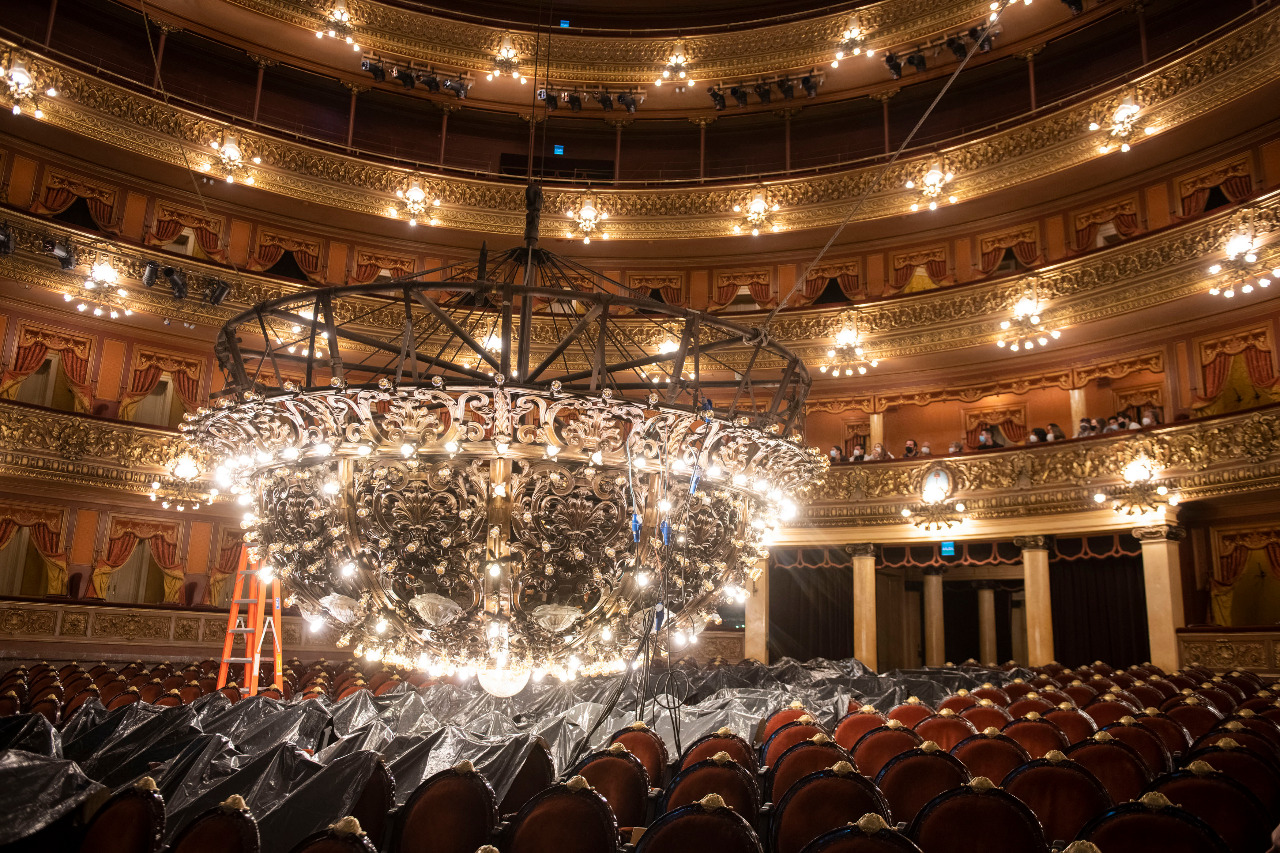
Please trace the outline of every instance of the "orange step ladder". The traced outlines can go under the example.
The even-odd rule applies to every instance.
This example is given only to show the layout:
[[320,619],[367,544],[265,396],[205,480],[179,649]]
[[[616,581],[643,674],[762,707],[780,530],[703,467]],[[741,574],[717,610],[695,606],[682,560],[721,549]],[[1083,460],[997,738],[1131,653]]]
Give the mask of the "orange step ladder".
[[[242,549],[235,577],[226,633],[217,680],[217,690],[227,686],[231,664],[244,664],[244,678],[240,685],[244,696],[252,696],[258,693],[262,651],[267,632],[271,634],[273,645],[273,684],[283,695],[283,670],[281,636],[281,585],[277,577],[266,583],[259,577],[257,564],[250,564],[246,549]],[[233,651],[237,638],[243,638],[243,655],[237,657]],[[271,586],[270,615],[267,614],[267,584]],[[241,616],[241,605],[248,606],[245,615]]]

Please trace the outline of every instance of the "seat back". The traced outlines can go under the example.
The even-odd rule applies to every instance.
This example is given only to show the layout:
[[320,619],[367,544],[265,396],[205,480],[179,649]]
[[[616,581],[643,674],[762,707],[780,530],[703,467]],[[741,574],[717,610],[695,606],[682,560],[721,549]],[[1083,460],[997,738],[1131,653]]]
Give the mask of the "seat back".
[[1273,824],[1260,800],[1240,782],[1202,762],[1194,762],[1187,769],[1162,775],[1152,782],[1148,790],[1162,794],[1181,808],[1202,819],[1214,829],[1232,851],[1262,851],[1267,849]]
[[870,705],[864,705],[859,710],[848,713],[837,722],[833,734],[833,738],[842,748],[851,749],[861,736],[872,729],[884,726],[887,720]]
[[[971,853],[977,847],[985,853],[1049,853],[1040,824],[1033,813],[1021,801],[997,787],[984,777],[978,777],[967,785],[948,791],[933,799],[918,813],[906,834],[927,853]],[[961,827],[973,827],[973,832],[962,831]]]
[[655,732],[642,722],[638,721],[610,736],[609,744],[620,743],[644,766],[652,785],[659,786],[664,783],[668,764],[668,755],[665,743]]
[[944,750],[948,751],[965,739],[978,733],[972,723],[958,716],[952,711],[945,709],[936,715],[924,719],[915,725],[913,730],[926,741],[932,741]]
[[1214,745],[1189,752],[1186,758],[1187,764],[1199,760],[1243,783],[1261,800],[1273,818],[1280,816],[1280,769],[1269,759],[1244,749],[1230,739],[1224,739]]
[[1066,751],[1066,755],[1093,773],[1105,787],[1115,803],[1123,803],[1137,798],[1151,781],[1153,775],[1136,750],[1105,732],[1099,732],[1094,738],[1074,745]]
[[289,853],[377,853],[377,848],[367,834],[363,831],[359,822],[355,817],[347,816],[325,829],[303,839],[291,849]]
[[1149,793],[1142,796],[1141,801],[1122,804],[1096,817],[1080,831],[1079,839],[1091,842],[1103,851],[1128,851],[1135,853],[1230,853],[1225,844],[1209,825],[1184,810],[1172,806],[1162,794]]
[[796,853],[824,833],[844,827],[869,813],[874,813],[889,821],[891,813],[888,802],[872,782],[860,774],[847,762],[841,762],[829,769],[810,774],[797,781],[776,804],[770,827],[772,853]]
[[594,790],[609,803],[620,827],[626,828],[645,825],[649,778],[642,763],[634,756],[629,753],[623,744],[615,742],[608,749],[592,753],[582,759],[572,771],[572,775],[585,778]]
[[[987,699],[1000,708],[1007,708],[1012,702],[1012,694],[1004,689],[998,688],[990,684],[984,684],[970,692],[979,701]],[[1020,680],[1007,686],[1010,690],[1014,690],[1019,695],[1024,695],[1034,689]]]
[[1113,801],[1103,784],[1090,772],[1079,764],[1069,760],[1061,752],[1053,751],[1048,757],[1030,762],[1012,773],[1003,781],[1005,790],[1026,804],[1041,822],[1046,840],[1053,842],[1070,841],[1089,820],[1112,807]]
[[617,823],[609,804],[581,777],[575,776],[565,783],[547,788],[528,801],[505,829],[500,847],[506,853],[611,853],[617,849]]
[[815,839],[803,849],[801,853],[921,853],[920,848],[910,839],[889,827],[883,818],[874,813],[869,813],[852,824],[831,830]]
[[1219,725],[1224,716],[1212,706],[1202,701],[1196,696],[1187,697],[1165,709],[1167,715],[1184,726],[1194,741]]
[[825,734],[822,728],[815,723],[811,717],[805,716],[795,721],[781,726],[771,735],[762,748],[761,753],[762,767],[772,766],[786,750],[799,743],[807,740],[818,734]]
[[79,848],[82,853],[154,853],[160,849],[165,823],[164,802],[153,779],[146,777],[137,784],[116,793],[94,813]]
[[433,775],[421,783],[410,796],[402,809],[389,846],[397,853],[473,853],[488,840],[497,819],[496,796],[491,786],[467,761]]
[[1172,759],[1162,740],[1152,731],[1138,725],[1134,717],[1124,717],[1117,723],[1107,727],[1104,731],[1118,741],[1130,747],[1138,754],[1152,776],[1172,771],[1174,767]]
[[923,738],[897,720],[892,720],[884,726],[869,731],[861,737],[850,752],[855,767],[863,774],[874,778],[890,759],[901,753],[919,746],[923,743]]
[[706,796],[713,793],[721,796],[726,806],[735,810],[754,825],[760,806],[760,791],[752,773],[736,762],[724,751],[707,760],[691,764],[681,770],[673,779],[665,791],[661,806],[662,813],[702,800]]
[[506,815],[516,813],[537,794],[547,789],[554,783],[555,777],[554,765],[548,748],[540,740],[534,742],[521,767],[499,804],[499,815]]
[[1265,756],[1275,762],[1280,763],[1280,749],[1269,739],[1248,729],[1238,721],[1231,720],[1227,722],[1198,739],[1192,746],[1193,751],[1200,748],[1213,745],[1224,739],[1231,739],[1247,749]]
[[962,689],[944,699],[938,706],[939,713],[944,710],[950,710],[957,714],[964,710],[977,704],[978,699],[972,695],[969,691]]
[[379,760],[374,763],[373,769],[366,781],[360,794],[351,809],[351,815],[362,827],[362,831],[374,846],[381,847],[387,833],[389,813],[395,802],[394,780],[383,761]]
[[1064,704],[1044,714],[1045,718],[1059,727],[1071,743],[1076,743],[1087,739],[1097,732],[1098,728],[1093,718],[1080,709]]
[[728,754],[730,758],[752,772],[756,769],[756,759],[754,751],[745,739],[735,734],[726,727],[702,737],[690,744],[681,759],[678,769],[682,770],[696,763],[707,760],[721,752]]
[[952,749],[951,754],[961,761],[973,776],[983,776],[992,780],[1003,780],[1015,769],[1030,761],[1031,757],[1023,747],[1015,741],[1001,734],[995,728],[990,728],[983,732],[966,739]]
[[1044,698],[1038,693],[1029,693],[1011,703],[1007,708],[1010,715],[1016,719],[1034,711],[1042,715],[1056,707],[1054,703]]
[[1084,707],[1083,711],[1092,718],[1099,729],[1118,722],[1122,717],[1133,715],[1135,709],[1125,702],[1108,693],[1104,693]]
[[770,738],[776,730],[789,723],[793,722],[803,716],[812,716],[799,701],[793,701],[785,707],[775,711],[762,721],[757,734],[756,742],[762,744]]
[[829,768],[839,762],[852,760],[849,754],[824,735],[817,735],[815,739],[797,744],[784,753],[766,775],[764,795],[771,802],[777,802],[797,780],[812,773]]
[[905,752],[888,761],[876,777],[876,785],[889,803],[894,819],[900,822],[911,822],[926,804],[944,792],[967,784],[971,778],[969,772],[961,762],[930,741],[926,741],[921,747]]
[[1001,729],[1013,719],[1004,708],[995,704],[989,699],[980,699],[978,705],[965,709],[960,715],[973,724],[979,732],[991,727]]
[[1192,738],[1184,726],[1169,716],[1152,708],[1148,708],[1143,714],[1135,717],[1136,724],[1150,731],[1159,737],[1172,758],[1176,761],[1190,749]]
[[935,712],[931,707],[924,703],[917,697],[911,696],[903,703],[891,709],[885,717],[889,720],[898,720],[908,727],[913,728],[919,722],[927,717],[932,716]]
[[711,850],[720,853],[762,853],[761,844],[748,821],[732,809],[725,806],[720,797],[712,793],[697,802],[666,813],[649,826],[636,847],[636,853],[706,853]]
[[197,816],[180,831],[169,848],[169,853],[258,853],[260,845],[257,823],[248,810],[243,799],[233,795],[221,804]]
[[1066,750],[1070,744],[1065,734],[1056,725],[1034,712],[1025,717],[1014,720],[1005,725],[1001,732],[1022,745],[1033,759],[1043,757],[1052,750]]

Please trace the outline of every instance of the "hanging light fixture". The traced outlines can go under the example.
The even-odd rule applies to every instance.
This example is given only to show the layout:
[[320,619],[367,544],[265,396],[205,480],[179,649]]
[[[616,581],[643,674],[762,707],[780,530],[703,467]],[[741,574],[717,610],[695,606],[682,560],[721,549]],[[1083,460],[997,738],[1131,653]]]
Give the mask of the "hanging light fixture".
[[1164,507],[1177,507],[1181,501],[1181,496],[1171,489],[1167,483],[1158,477],[1159,472],[1156,464],[1144,451],[1126,463],[1121,472],[1124,481],[1123,485],[1101,490],[1094,495],[1094,501],[1100,505],[1109,501],[1116,514],[1128,516],[1142,516],[1160,513]]
[[181,512],[190,509],[194,510],[208,505],[218,498],[220,491],[215,487],[207,487],[201,478],[202,472],[201,467],[191,455],[184,453],[173,462],[167,474],[152,481],[150,485],[150,500],[159,503],[163,509],[171,509]]
[[[434,227],[440,223],[433,209],[440,207],[441,199],[437,196],[429,195],[421,178],[410,178],[406,186],[396,191],[396,195],[401,201],[410,226],[416,226],[420,220]],[[388,207],[388,215],[392,217],[398,217],[400,211],[395,205]]]
[[207,173],[217,172],[229,183],[242,182],[248,185],[255,185],[255,177],[249,165],[260,165],[262,159],[258,156],[249,156],[242,147],[241,141],[229,130],[225,130],[208,143],[214,154],[213,158],[202,162],[200,168]]
[[951,476],[939,477],[926,475],[919,503],[901,509],[901,516],[919,528],[929,532],[937,532],[951,529],[966,522],[966,505],[962,502],[952,500],[950,494]]
[[40,96],[54,98],[59,93],[53,85],[44,86],[43,92],[25,57],[15,51],[11,50],[5,53],[0,61],[0,82],[3,86],[2,94],[14,115],[20,115],[29,110],[36,119],[43,118],[43,111],[40,104]]
[[[855,17],[846,29],[842,32],[835,50],[834,58],[830,63],[832,68],[837,68],[841,60],[848,56],[860,56],[864,51],[867,34],[861,27],[858,21]],[[865,49],[867,57],[873,56],[874,51],[870,49]]]
[[[806,397],[808,378],[800,358],[781,345],[723,318],[637,298],[617,305],[618,283],[596,286],[564,275],[566,260],[521,247],[443,280],[328,288],[321,297],[292,295],[264,303],[229,321],[216,342],[229,392],[184,425],[190,441],[218,465],[214,480],[238,497],[250,558],[278,573],[306,617],[338,626],[339,643],[372,660],[479,677],[483,688],[507,696],[541,674],[565,678],[619,671],[643,649],[666,655],[677,632],[686,643],[707,625],[723,597],[747,585],[775,526],[795,513],[794,497],[827,466],[825,456],[803,445],[795,424]],[[327,359],[307,359],[315,384],[302,387],[270,378],[279,346],[260,326],[261,315],[334,334]],[[701,366],[700,377],[660,393],[635,378],[640,366],[684,357]],[[547,314],[591,316],[576,329],[537,335],[518,324],[520,306],[535,298],[547,305]],[[752,370],[722,361],[715,344],[727,338],[758,340],[763,353]],[[449,319],[421,354],[411,312],[417,306]],[[744,415],[733,402],[741,387],[779,386],[771,404]],[[687,349],[655,355],[649,343],[677,330]],[[585,370],[576,353],[584,326],[600,341]],[[379,359],[364,358],[372,335],[379,335]],[[495,370],[493,377],[469,367],[476,356]],[[341,372],[350,359],[360,360],[358,375]],[[362,319],[375,314],[389,321],[372,327]]]
[[486,74],[486,80],[492,80],[496,77],[509,76],[523,84],[527,82],[526,77],[519,71],[520,61],[519,53],[515,46],[510,33],[503,33],[498,45],[492,57],[492,70]]
[[914,212],[919,210],[922,205],[931,210],[936,210],[941,200],[953,205],[958,202],[958,197],[952,194],[944,196],[945,187],[954,180],[954,173],[941,162],[933,162],[919,178],[910,178],[905,183],[905,187],[910,190],[918,190],[922,199],[912,203],[910,209]]
[[1118,149],[1122,152],[1128,152],[1139,137],[1154,134],[1160,129],[1153,125],[1141,125],[1138,120],[1143,108],[1132,94],[1127,94],[1109,115],[1103,116],[1091,122],[1089,126],[1090,131],[1106,130],[1106,135],[1098,148],[1099,153],[1104,155]]
[[690,77],[691,69],[683,40],[677,40],[673,46],[666,63],[655,80],[655,86],[660,87],[668,82],[674,83],[677,92],[684,92],[686,86],[695,85],[695,81]]
[[581,239],[584,244],[590,244],[592,237],[596,236],[605,240],[609,240],[609,234],[603,230],[605,221],[609,219],[609,212],[601,208],[596,194],[588,190],[583,192],[576,207],[566,209],[566,217],[571,220],[571,227],[564,233],[567,239]]
[[867,355],[859,328],[861,314],[855,314],[852,325],[840,329],[835,336],[835,346],[827,351],[826,359],[819,367],[820,372],[834,377],[860,375],[865,375],[869,368],[877,367],[880,359]]
[[741,220],[732,226],[733,234],[748,232],[753,236],[757,236],[764,230],[775,232],[782,231],[782,225],[772,216],[780,210],[780,206],[776,201],[772,201],[764,185],[756,185],[745,199],[733,205],[732,211],[742,215]]
[[1035,276],[1031,276],[1024,280],[1024,287],[1011,309],[1011,317],[1001,322],[1001,334],[997,342],[997,347],[1006,348],[1011,352],[1029,351],[1038,346],[1045,347],[1052,341],[1060,338],[1061,332],[1056,329],[1050,330],[1042,321],[1042,313],[1045,307],[1039,295],[1039,279]]
[[129,292],[119,280],[119,275],[108,259],[96,258],[91,266],[90,270],[78,288],[69,288],[63,291],[63,299],[84,314],[100,318],[115,319],[132,316],[134,312],[129,301]]
[[354,30],[350,13],[344,0],[334,0],[325,11],[321,25],[314,33],[319,40],[328,37],[342,41],[351,46],[354,51],[359,51],[362,47],[355,41]]
[[1248,207],[1233,215],[1227,226],[1227,235],[1224,246],[1225,259],[1208,267],[1208,273],[1215,277],[1209,289],[1209,294],[1230,299],[1239,294],[1249,295],[1256,288],[1267,289],[1274,280],[1280,280],[1280,267],[1268,271],[1260,265],[1261,234],[1268,229],[1261,219],[1258,210]]

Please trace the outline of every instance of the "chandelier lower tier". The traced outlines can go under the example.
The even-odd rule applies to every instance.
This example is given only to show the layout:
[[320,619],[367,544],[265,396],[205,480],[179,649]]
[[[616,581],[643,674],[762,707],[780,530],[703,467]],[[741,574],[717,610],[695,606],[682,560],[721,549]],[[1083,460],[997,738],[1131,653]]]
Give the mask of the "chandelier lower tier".
[[[489,691],[507,696],[543,673],[565,678],[621,670],[646,643],[655,655],[680,646],[716,618],[716,606],[756,576],[769,532],[795,510],[792,499],[822,471],[826,459],[800,442],[800,417],[810,379],[797,356],[755,331],[719,318],[643,299],[540,250],[520,247],[496,262],[452,274],[477,280],[410,281],[332,289],[261,304],[228,323],[216,346],[231,391],[187,425],[189,437],[216,469],[216,481],[245,507],[245,541],[262,571],[277,573],[310,621],[331,623],[358,654],[439,672],[476,672]],[[651,374],[667,371],[672,382],[655,392]],[[306,358],[287,352],[308,341]],[[680,340],[676,351],[655,342]]]

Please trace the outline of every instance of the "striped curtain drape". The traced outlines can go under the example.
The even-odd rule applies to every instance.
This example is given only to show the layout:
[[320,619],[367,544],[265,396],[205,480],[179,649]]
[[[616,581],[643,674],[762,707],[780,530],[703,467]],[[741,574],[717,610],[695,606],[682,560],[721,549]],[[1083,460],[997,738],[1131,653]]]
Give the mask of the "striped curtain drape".
[[61,517],[56,511],[33,510],[29,508],[0,506],[0,549],[6,546],[19,528],[28,528],[29,542],[34,545],[44,562],[47,579],[47,594],[64,595],[67,590],[67,567],[66,556],[61,547]]
[[104,597],[112,575],[130,559],[139,543],[145,541],[149,544],[152,558],[162,570],[165,598],[166,602],[179,603],[186,570],[178,555],[177,525],[158,527],[137,522],[125,522],[114,527],[108,539],[106,551],[93,565],[92,576],[92,594]]
[[91,410],[95,392],[88,382],[87,376],[91,344],[89,340],[22,329],[12,364],[0,377],[0,398],[16,399],[18,386],[41,366],[51,350],[59,353],[59,367],[71,387],[77,412],[87,412]]

